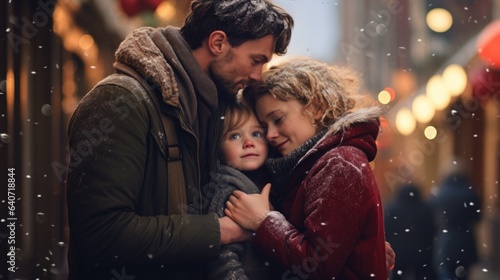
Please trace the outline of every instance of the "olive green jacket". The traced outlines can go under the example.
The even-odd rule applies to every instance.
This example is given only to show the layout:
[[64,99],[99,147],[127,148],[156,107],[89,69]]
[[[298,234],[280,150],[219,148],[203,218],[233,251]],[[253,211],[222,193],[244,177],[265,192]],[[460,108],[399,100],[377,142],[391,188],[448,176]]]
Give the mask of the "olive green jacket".
[[[68,131],[70,159],[68,164],[67,187],[68,216],[70,229],[70,244],[69,257],[70,279],[203,279],[205,263],[219,256],[220,248],[220,234],[219,223],[216,215],[203,213],[207,202],[203,198],[201,187],[208,174],[216,149],[215,136],[219,129],[218,122],[220,112],[216,87],[195,61],[186,43],[175,28],[168,27],[163,29],[141,28],[135,31],[123,41],[116,53],[117,61],[115,65],[118,73],[102,81],[83,98],[71,118]],[[181,152],[186,185],[181,189],[185,191],[185,201],[178,201],[187,210],[180,213],[169,213],[167,181],[167,157],[165,153],[165,136],[159,113],[168,114],[174,118]],[[128,76],[146,80],[160,107],[155,107],[152,99],[144,97],[145,90]]]

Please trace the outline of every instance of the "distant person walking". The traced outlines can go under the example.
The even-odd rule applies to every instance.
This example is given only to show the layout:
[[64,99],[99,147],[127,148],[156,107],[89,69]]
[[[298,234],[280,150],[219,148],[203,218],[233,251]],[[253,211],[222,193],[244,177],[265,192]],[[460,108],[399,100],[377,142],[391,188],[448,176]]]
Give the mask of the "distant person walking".
[[405,184],[400,187],[396,196],[393,200],[387,203],[384,210],[385,216],[385,220],[386,240],[390,243],[397,255],[397,260],[391,274],[390,279],[436,279],[435,273],[432,261],[432,247],[436,230],[436,226],[434,222],[433,211],[429,203],[424,200],[418,186],[414,184]]
[[438,224],[438,231],[435,250],[434,259],[438,273],[440,279],[467,279],[471,265],[476,262],[478,258],[476,245],[474,225],[480,219],[480,205],[478,197],[466,174],[455,171],[444,177],[432,201],[435,211],[436,220]]

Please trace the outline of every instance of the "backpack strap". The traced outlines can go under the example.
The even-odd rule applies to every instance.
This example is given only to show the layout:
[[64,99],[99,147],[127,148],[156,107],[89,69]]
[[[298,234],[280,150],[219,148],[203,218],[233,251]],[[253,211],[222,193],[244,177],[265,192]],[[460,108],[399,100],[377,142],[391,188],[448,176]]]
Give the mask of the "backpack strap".
[[177,134],[172,116],[160,113],[162,120],[167,142],[167,167],[168,189],[168,213],[177,214],[187,214],[187,202],[184,177],[182,162],[182,156],[180,150],[180,146],[177,138]]
[[160,137],[154,132],[153,136],[165,155],[167,160],[167,200],[168,214],[187,214],[187,206],[186,191],[183,167],[182,166],[182,156],[180,146],[178,140],[176,127],[173,116],[161,112],[160,105],[153,87],[140,77],[133,76],[128,73],[124,74],[119,74],[115,73],[104,79],[101,83],[114,84],[123,86],[125,80],[132,85],[131,92],[149,105],[154,105],[148,110],[153,110],[157,113],[150,112],[157,117],[156,121],[153,117],[153,123],[158,122],[157,119],[161,119],[162,127],[162,132],[165,137]]

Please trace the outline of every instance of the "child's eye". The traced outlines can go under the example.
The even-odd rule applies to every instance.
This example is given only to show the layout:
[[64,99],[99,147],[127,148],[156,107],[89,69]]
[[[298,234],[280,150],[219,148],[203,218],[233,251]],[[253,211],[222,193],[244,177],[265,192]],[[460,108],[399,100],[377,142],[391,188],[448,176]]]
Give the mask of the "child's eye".
[[263,132],[261,131],[254,131],[252,134],[253,137],[257,138],[261,138],[263,136]]
[[234,139],[232,140],[239,139],[241,137],[238,133],[234,133],[229,135],[229,139]]

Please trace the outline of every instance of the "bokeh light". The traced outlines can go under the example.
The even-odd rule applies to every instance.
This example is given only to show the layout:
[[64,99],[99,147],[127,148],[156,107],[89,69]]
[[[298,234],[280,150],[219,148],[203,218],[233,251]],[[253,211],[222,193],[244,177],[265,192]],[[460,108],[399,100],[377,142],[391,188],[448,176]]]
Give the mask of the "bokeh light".
[[445,85],[441,76],[439,75],[433,75],[429,80],[426,85],[426,95],[433,105],[436,110],[441,110],[447,107],[451,99],[450,93]]
[[160,3],[160,5],[156,8],[155,13],[155,15],[163,21],[166,21],[170,20],[175,17],[176,13],[176,9],[175,8],[171,3],[167,1],[164,1]]
[[467,86],[467,75],[463,67],[457,64],[451,64],[446,67],[443,73],[442,77],[443,81],[451,96],[458,96],[463,93]]
[[441,8],[435,8],[428,12],[428,13],[426,17],[426,22],[429,28],[434,31],[440,33],[442,33],[448,31],[451,27],[453,23],[453,18],[450,12],[445,9]]
[[386,105],[386,104],[390,103],[391,99],[391,97],[390,93],[385,90],[382,90],[378,95],[378,101],[382,104]]
[[401,108],[398,112],[396,116],[396,127],[397,129],[401,134],[406,136],[412,134],[416,127],[416,121],[410,109],[406,108]]
[[385,89],[384,87],[384,91],[388,92],[390,95],[391,101],[393,101],[395,99],[396,95],[396,93],[394,89],[390,87],[386,87]]
[[81,49],[85,50],[89,50],[94,44],[94,40],[92,36],[88,34],[84,34],[86,35],[81,36],[79,40],[79,45]]
[[412,105],[412,111],[415,118],[418,122],[422,123],[426,123],[430,121],[434,116],[435,114],[435,110],[433,105],[428,99],[426,95],[422,94],[420,94],[413,100]]
[[433,126],[427,126],[424,131],[424,134],[427,139],[432,140],[437,136],[437,129]]

